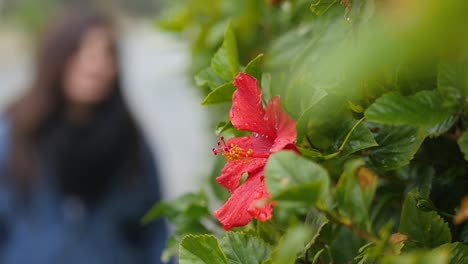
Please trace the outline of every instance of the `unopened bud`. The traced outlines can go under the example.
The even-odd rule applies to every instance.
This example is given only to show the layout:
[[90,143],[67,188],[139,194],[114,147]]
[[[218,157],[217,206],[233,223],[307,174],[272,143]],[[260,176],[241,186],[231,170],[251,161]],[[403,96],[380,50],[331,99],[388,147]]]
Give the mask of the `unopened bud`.
[[433,203],[429,200],[425,198],[416,198],[416,207],[421,210],[426,212],[435,211],[436,209]]
[[369,169],[365,167],[360,167],[357,173],[359,185],[364,189],[371,187],[372,187],[375,185],[377,178],[374,172]]
[[408,240],[408,236],[400,233],[396,233],[392,234],[390,238],[390,242],[396,244],[401,242],[404,241]]
[[466,196],[462,199],[460,208],[459,210],[453,219],[454,224],[458,225],[468,220],[468,196]]

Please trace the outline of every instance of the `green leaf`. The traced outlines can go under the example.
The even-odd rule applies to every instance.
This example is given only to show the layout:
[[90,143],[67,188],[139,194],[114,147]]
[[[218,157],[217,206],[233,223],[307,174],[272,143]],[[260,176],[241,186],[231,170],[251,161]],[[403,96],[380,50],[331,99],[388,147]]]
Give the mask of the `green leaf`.
[[314,208],[311,208],[306,217],[305,225],[310,229],[312,235],[312,239],[309,242],[307,246],[309,248],[314,245],[322,230],[329,222],[329,221],[323,213]]
[[196,194],[189,193],[179,197],[172,201],[168,202],[164,202],[156,203],[143,217],[141,221],[144,224],[148,223],[158,218],[163,216],[168,218],[176,224],[192,219],[199,219],[206,216],[210,215],[207,205],[207,199],[204,193],[201,192]]
[[267,242],[273,245],[277,243],[281,236],[284,231],[281,226],[277,224],[273,221],[268,221],[264,222],[260,221],[256,221],[256,230],[258,237]]
[[449,262],[447,263],[452,264],[463,264],[468,263],[468,245],[465,245],[459,242],[455,242],[457,243],[445,244],[437,248],[437,250],[442,250],[450,252]]
[[[305,121],[312,121],[311,125],[315,125],[317,127],[321,127],[314,122],[321,123],[332,124],[336,117],[341,117],[345,109],[344,108],[338,108],[337,106],[338,102],[334,102],[335,97],[330,95],[323,89],[312,87],[308,87],[307,93],[302,93],[294,90],[293,88],[303,85],[305,81],[299,80],[292,83],[287,92],[285,99],[285,107],[291,114],[294,119],[302,119]],[[331,112],[326,109],[337,107],[336,111]],[[307,133],[306,129],[303,133]],[[274,87],[275,83],[272,84]]]
[[450,117],[434,126],[427,129],[426,131],[429,137],[434,138],[432,137],[437,137],[447,132],[458,120],[459,119],[458,116],[450,116]]
[[198,220],[188,220],[182,225],[178,225],[176,231],[167,239],[166,246],[161,256],[161,260],[164,262],[168,262],[171,258],[173,256],[178,252],[180,243],[187,234],[196,235],[201,235],[210,233],[210,231],[205,228]]
[[[337,134],[345,122],[351,118],[351,115],[348,109],[341,107],[342,103],[339,98],[328,95],[323,91],[319,89],[316,89],[314,95],[308,103],[311,105],[299,118],[296,125],[297,129],[297,141],[299,144],[303,142],[306,135],[316,147],[322,149],[326,149],[332,146],[335,142]],[[333,112],[329,110],[333,108]]]
[[[341,132],[338,137],[334,146],[334,151],[338,151],[342,143],[347,139],[347,141],[340,153],[340,155],[345,156],[361,150],[376,146],[378,145],[373,136],[370,130],[362,123],[357,124],[358,120],[352,120],[345,122],[342,129],[340,129]],[[355,127],[353,126],[358,125]]]
[[228,232],[224,237],[221,242],[221,246],[230,264],[257,264],[261,262],[269,257],[271,252],[271,248],[268,244],[261,240],[251,235],[239,232]]
[[378,231],[380,239],[374,243],[368,243],[363,246],[359,249],[359,255],[354,260],[361,260],[357,263],[361,264],[368,263],[379,263],[378,260],[390,250],[394,253],[400,253],[400,250],[403,245],[401,242],[396,244],[391,244],[390,239],[394,225],[392,220],[390,220]]
[[446,222],[434,211],[427,212],[422,210],[417,207],[417,203],[421,196],[416,190],[412,190],[407,195],[404,202],[400,222],[399,232],[408,236],[409,240],[405,242],[404,250],[409,250],[415,248],[427,248],[431,249],[446,243],[451,243],[451,235],[450,230]]
[[302,156],[313,159],[322,157],[322,153],[319,152],[319,151],[312,149],[302,147],[298,146],[298,150],[301,152]]
[[211,67],[207,67],[194,76],[194,79],[197,86],[207,86],[212,90],[224,84],[226,82],[216,74]]
[[356,113],[362,113],[364,112],[364,108],[361,105],[355,104],[352,102],[348,100],[347,103],[348,108],[352,111]]
[[374,173],[368,169],[361,167],[364,165],[364,161],[360,159],[348,161],[345,165],[344,173],[341,175],[336,187],[335,193],[335,197],[339,211],[341,216],[351,220],[361,228],[366,228],[370,230],[369,208],[374,195],[377,184],[377,179]]
[[220,135],[224,132],[229,129],[232,129],[233,127],[232,123],[230,121],[224,122],[226,121],[220,121],[216,126],[215,131],[216,135]]
[[272,97],[271,92],[271,74],[269,73],[262,73],[262,77],[260,83],[261,81],[261,86],[263,94],[263,98],[265,101],[270,98]]
[[393,78],[390,82],[395,85],[395,88],[401,93],[405,95],[410,95],[425,90],[433,89],[437,81],[437,65],[435,65],[435,62],[429,63],[425,65],[421,65],[417,63],[406,62],[401,64],[395,69]]
[[244,70],[244,72],[256,78],[259,83],[262,81],[262,70],[263,54],[259,54],[259,55],[248,63]]
[[316,2],[311,4],[310,7],[311,12],[312,12],[319,16],[323,15],[329,9],[334,5],[340,2],[337,0],[317,0]]
[[211,188],[212,193],[216,199],[216,200],[221,201],[226,201],[230,196],[230,194],[228,190],[219,184],[216,180],[217,177],[219,177],[221,171],[225,165],[226,163],[224,157],[217,157],[219,158],[215,158],[215,161],[211,170],[210,176],[206,178],[206,180]]
[[445,105],[444,97],[443,97],[436,91],[422,91],[408,97],[397,93],[392,93],[384,95],[379,98],[365,110],[365,115],[368,120],[383,124],[392,125],[412,125],[427,128],[435,126],[439,123],[449,118],[454,113],[454,109]]
[[216,238],[211,235],[197,235],[199,236],[187,235],[182,241],[179,248],[179,263],[184,264],[221,264],[223,263],[227,264],[229,263],[225,255],[221,249]]
[[448,264],[448,253],[444,251],[431,251],[427,252],[421,251],[423,252],[413,252],[409,254],[406,254],[398,256],[387,256],[382,259],[381,264]]
[[363,244],[362,239],[356,236],[350,229],[343,226],[338,226],[334,231],[328,244],[330,250],[330,254],[333,260],[333,263],[352,263],[352,260],[355,258],[359,251],[359,249]]
[[167,239],[164,250],[163,251],[160,258],[163,263],[165,263],[169,262],[172,257],[173,256],[177,254],[179,248],[180,240],[176,239],[178,238],[174,236],[172,236]]
[[370,166],[378,169],[387,170],[397,169],[408,164],[418,150],[425,137],[425,133],[415,128],[408,126],[385,126],[378,128],[379,130],[375,138],[379,146],[371,150],[367,160],[367,162]]
[[468,244],[468,223],[465,223],[463,228],[460,234],[460,241],[464,243],[464,244]]
[[181,196],[172,201],[156,203],[143,217],[141,221],[144,225],[160,217],[167,217],[177,228],[174,234],[170,237],[166,243],[166,247],[162,254],[161,259],[166,262],[177,252],[179,243],[186,234],[205,234],[210,232],[206,228],[200,221],[202,218],[211,216],[207,206],[207,196],[202,192],[198,193],[189,193]]
[[421,196],[416,199],[416,207],[420,210],[425,212],[436,211],[435,205],[427,198],[425,198]]
[[172,11],[170,17],[164,17],[161,19],[156,20],[154,23],[155,26],[164,30],[177,32],[181,32],[186,29],[186,28],[192,21],[192,17],[189,10],[185,9],[178,9],[180,10],[176,10],[176,12]]
[[238,73],[240,69],[238,58],[238,53],[236,39],[231,23],[229,23],[225,31],[224,36],[224,40],[222,45],[213,57],[211,63],[211,67],[213,71],[226,81],[231,82]]
[[437,82],[438,90],[446,97],[455,99],[463,102],[468,94],[468,60],[465,60],[464,62],[456,64],[445,64],[443,63],[439,64],[438,71]]
[[270,264],[292,264],[296,263],[297,254],[302,251],[303,247],[309,239],[311,235],[309,229],[303,226],[298,226],[289,229],[284,236],[280,241],[275,249],[272,254],[271,260]]
[[325,249],[320,249],[314,256],[313,261],[312,259],[312,264],[317,264],[321,263],[320,260],[321,256],[325,254],[323,254],[325,251]]
[[465,160],[467,160],[468,162],[468,133],[465,132],[458,140],[458,145],[461,151],[463,152]]
[[314,204],[319,207],[326,209],[330,198],[329,189],[329,179],[327,171],[318,164],[304,158],[291,151],[284,151],[273,154],[270,158],[266,166],[266,181],[273,198],[278,201],[292,201],[304,203],[308,205]]
[[435,169],[431,166],[429,166],[417,163],[412,163],[408,166],[404,167],[400,170],[400,177],[409,183],[406,188],[410,189],[417,188],[422,197],[429,198],[431,191],[433,182],[435,175]]
[[204,100],[203,99],[202,105],[206,105],[222,103],[227,102],[231,102],[232,100],[232,95],[236,88],[232,83],[226,83],[218,87],[209,93]]

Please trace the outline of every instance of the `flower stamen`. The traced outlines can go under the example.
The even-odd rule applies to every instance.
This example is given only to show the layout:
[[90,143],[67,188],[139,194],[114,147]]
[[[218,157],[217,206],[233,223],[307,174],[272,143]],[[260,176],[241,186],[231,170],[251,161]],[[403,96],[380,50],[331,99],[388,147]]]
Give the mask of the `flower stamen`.
[[212,150],[214,155],[222,154],[228,161],[243,160],[241,159],[252,158],[268,158],[268,154],[264,154],[254,153],[253,149],[249,148],[247,151],[244,149],[235,144],[231,144],[229,145],[225,143],[224,137],[220,137],[220,141],[217,142],[218,148],[213,148]]

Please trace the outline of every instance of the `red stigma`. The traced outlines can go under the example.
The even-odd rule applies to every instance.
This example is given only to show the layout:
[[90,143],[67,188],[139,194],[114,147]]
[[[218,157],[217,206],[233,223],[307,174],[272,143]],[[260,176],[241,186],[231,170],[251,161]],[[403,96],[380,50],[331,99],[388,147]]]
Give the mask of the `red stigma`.
[[223,136],[221,136],[219,141],[217,143],[218,148],[213,148],[212,151],[214,155],[222,154],[230,149],[227,146]]

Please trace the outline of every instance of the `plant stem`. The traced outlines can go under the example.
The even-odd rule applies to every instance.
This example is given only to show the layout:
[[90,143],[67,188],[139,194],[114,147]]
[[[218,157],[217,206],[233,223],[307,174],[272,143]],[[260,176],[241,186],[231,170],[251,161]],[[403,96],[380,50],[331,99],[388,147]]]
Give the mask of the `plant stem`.
[[345,138],[340,146],[336,152],[326,155],[322,157],[324,160],[328,160],[336,157],[341,154],[346,145],[349,141],[351,136],[356,128],[365,120],[365,117],[363,117],[354,124],[354,125],[347,134]]
[[364,117],[359,120],[354,125],[348,133],[345,138],[343,142],[338,150],[338,152],[339,152],[343,151],[344,147],[345,147],[354,131],[365,119],[365,117]]
[[373,243],[377,243],[380,239],[376,236],[373,234],[366,231],[360,229],[350,221],[344,221],[340,219],[328,211],[317,208],[317,210],[318,210],[324,214],[331,221],[344,226],[348,228],[357,236]]
[[454,218],[454,215],[441,211],[438,211],[439,214],[446,217],[450,218]]
[[327,160],[337,157],[337,156],[342,152],[338,151],[324,156],[322,156],[322,159]]

